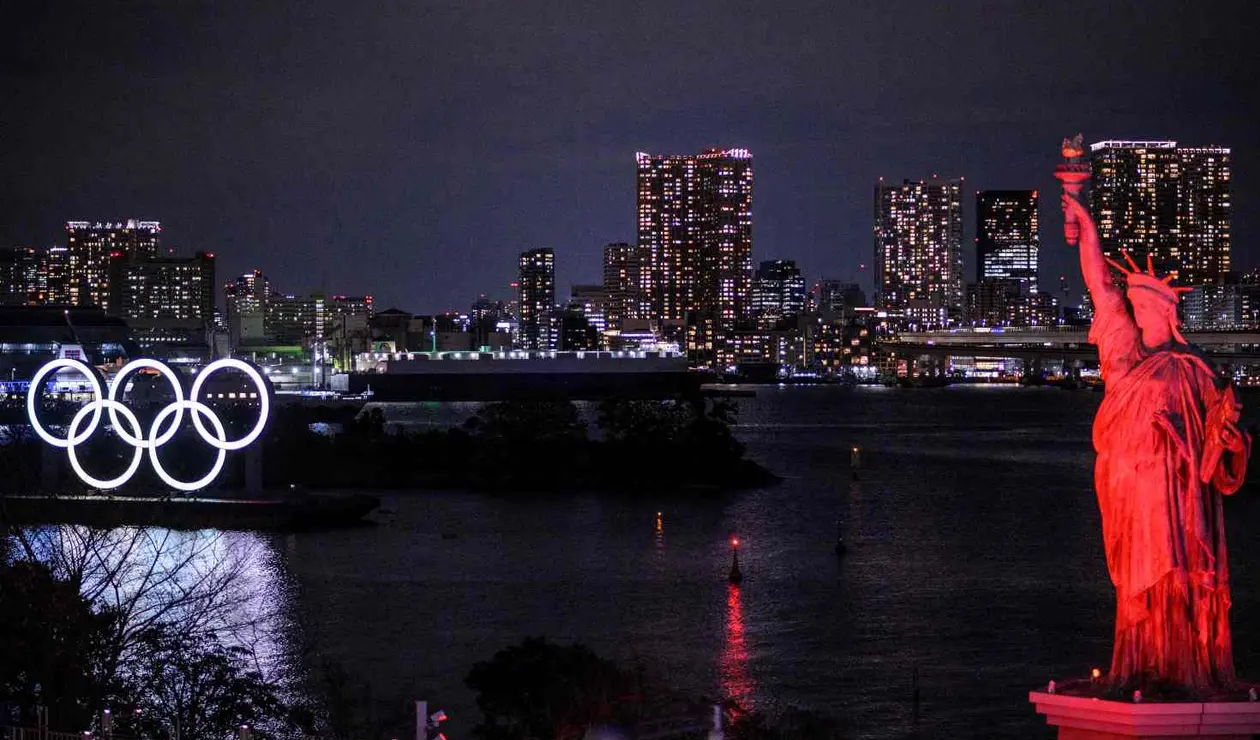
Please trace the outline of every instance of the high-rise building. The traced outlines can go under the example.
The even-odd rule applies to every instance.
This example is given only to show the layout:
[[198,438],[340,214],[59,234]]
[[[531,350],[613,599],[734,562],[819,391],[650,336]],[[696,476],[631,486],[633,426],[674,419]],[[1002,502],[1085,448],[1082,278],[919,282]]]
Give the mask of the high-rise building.
[[989,190],[977,192],[976,199],[977,231],[977,281],[1015,279],[1026,283],[1028,294],[1038,293],[1039,247],[1039,196],[1037,190]]
[[165,318],[213,323],[214,317],[215,255],[202,251],[189,258],[170,257],[143,259],[131,259],[117,251],[110,261],[109,279],[110,291],[108,313],[128,320]]
[[484,295],[480,295],[472,304],[470,316],[474,324],[481,322],[488,322],[492,325],[505,316],[507,310],[504,301],[491,299]]
[[137,340],[144,348],[160,344],[198,344],[207,341],[207,334],[214,324],[214,254],[200,251],[192,257],[129,258],[122,252],[112,252],[108,274],[108,314],[124,319],[135,331]]
[[198,252],[191,258],[172,257],[131,259],[122,251],[112,253],[108,273],[108,313],[126,320],[135,332],[137,341],[144,347],[166,344],[199,344],[204,342],[215,320],[215,257],[212,253]]
[[67,239],[65,253],[50,261],[49,284],[49,302],[70,305],[99,307],[110,313],[109,299],[110,295],[109,275],[111,259],[118,255],[130,260],[152,259],[158,256],[160,225],[158,221],[129,221],[110,223],[71,221],[66,224]]
[[602,332],[609,328],[607,316],[610,300],[607,292],[602,284],[594,285],[571,285],[569,304],[565,307],[567,311],[580,313],[597,332]]
[[710,149],[698,155],[665,155],[637,154],[638,243],[646,250],[648,269],[644,282],[650,318],[662,321],[689,321],[688,350],[694,360],[726,367],[734,357],[734,351],[723,348],[739,320],[752,316],[750,298],[752,235],[752,155],[745,149]]
[[976,327],[996,327],[1019,326],[1027,324],[1027,315],[1030,304],[1027,282],[1015,278],[992,277],[982,279],[969,286],[968,295],[968,319]]
[[268,302],[272,291],[269,280],[259,269],[244,274],[224,286],[226,315],[230,342],[233,347],[251,343],[260,343],[266,341],[265,326],[265,319]]
[[519,259],[518,295],[521,348],[529,350],[541,350],[554,349],[551,321],[555,307],[554,252],[549,247],[522,252]]
[[45,300],[46,286],[44,282],[40,255],[32,248],[0,248],[0,305],[11,306],[30,306],[41,305]]
[[271,293],[267,298],[264,316],[264,334],[268,342],[278,345],[310,347],[319,345],[323,340],[325,303],[324,296],[317,294],[306,297],[289,294]]
[[42,283],[46,291],[45,296],[46,303],[58,305],[70,305],[72,277],[70,272],[71,266],[70,251],[66,246],[57,245],[48,248],[41,256],[40,271]]
[[860,284],[844,280],[824,278],[815,284],[814,291],[815,310],[825,319],[848,318],[852,317],[858,309],[866,306],[866,296]]
[[645,279],[651,272],[646,248],[625,243],[611,243],[604,248],[603,285],[607,297],[606,318],[610,327],[621,329],[627,319],[648,319],[650,311],[647,305]]
[[356,296],[334,295],[326,297],[326,310],[330,319],[338,319],[343,316],[363,316],[370,320],[373,313],[373,299],[372,295]]
[[1243,296],[1247,292],[1245,286],[1237,284],[1211,284],[1194,286],[1181,300],[1182,323],[1184,329],[1194,331],[1228,331],[1246,328],[1243,319]]
[[1104,252],[1113,259],[1121,259],[1120,250],[1125,250],[1143,267],[1149,253],[1159,273],[1176,271],[1180,282],[1189,286],[1222,283],[1231,267],[1231,203],[1230,199],[1231,149],[1215,146],[1193,147],[1180,146],[1174,141],[1107,141],[1091,144],[1091,210]]
[[805,310],[805,288],[804,279],[795,262],[791,260],[761,261],[752,284],[752,311],[759,324],[766,328],[771,328],[783,321],[800,315]]
[[874,257],[876,269],[876,303],[878,308],[901,311],[910,323],[921,328],[939,328],[959,322],[964,312],[961,180],[904,181],[901,185],[887,184],[881,179],[875,187],[874,210]]

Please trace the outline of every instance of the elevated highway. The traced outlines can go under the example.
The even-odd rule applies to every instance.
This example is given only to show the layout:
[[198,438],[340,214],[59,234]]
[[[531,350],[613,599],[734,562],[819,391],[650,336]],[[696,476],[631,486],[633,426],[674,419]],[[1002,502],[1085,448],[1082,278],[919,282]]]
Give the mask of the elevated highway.
[[[1038,328],[1034,329],[977,330],[959,330],[903,333],[896,340],[885,343],[886,350],[906,357],[942,358],[951,356],[966,357],[1004,358],[1038,361],[1097,361],[1097,350],[1088,340],[1087,331],[1081,329]],[[1182,332],[1188,341],[1202,349],[1216,362],[1233,365],[1260,364],[1260,332],[1250,331],[1214,332]]]

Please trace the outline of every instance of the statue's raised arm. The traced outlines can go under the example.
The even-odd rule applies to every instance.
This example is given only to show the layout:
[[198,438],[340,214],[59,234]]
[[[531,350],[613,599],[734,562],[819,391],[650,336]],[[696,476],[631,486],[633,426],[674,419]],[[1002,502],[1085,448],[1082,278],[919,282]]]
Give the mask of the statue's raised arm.
[[1075,221],[1079,228],[1079,256],[1083,278],[1096,311],[1125,311],[1124,295],[1111,278],[1106,258],[1102,251],[1093,219],[1086,208],[1072,195],[1065,193],[1062,197],[1066,217]]
[[1065,219],[1064,224],[1065,238],[1068,243],[1078,245],[1082,275],[1094,308],[1094,318],[1089,336],[1090,341],[1098,347],[1102,377],[1108,381],[1117,380],[1132,369],[1142,358],[1138,327],[1128,309],[1125,295],[1109,274],[1108,261],[1102,251],[1094,221],[1081,199],[1083,186],[1090,180],[1090,166],[1085,160],[1082,136],[1078,134],[1074,139],[1063,141],[1062,152],[1064,160],[1056,169],[1055,175],[1063,184],[1062,202]]
[[1101,248],[1093,219],[1081,200],[1083,187],[1090,177],[1090,168],[1084,157],[1083,135],[1078,134],[1072,139],[1064,139],[1062,146],[1063,161],[1056,169],[1056,177],[1062,181],[1064,190],[1062,201],[1065,219],[1064,226],[1066,242],[1071,245],[1079,245],[1081,267],[1084,280],[1095,308],[1111,311],[1124,308],[1123,294],[1110,278],[1106,260]]

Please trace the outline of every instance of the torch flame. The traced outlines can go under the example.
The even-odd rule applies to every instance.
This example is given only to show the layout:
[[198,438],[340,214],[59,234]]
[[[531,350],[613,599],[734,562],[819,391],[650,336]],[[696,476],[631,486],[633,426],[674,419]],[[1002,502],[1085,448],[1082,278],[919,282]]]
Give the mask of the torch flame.
[[1064,158],[1074,158],[1084,156],[1083,134],[1078,133],[1075,137],[1069,140],[1065,138],[1062,143],[1062,154]]

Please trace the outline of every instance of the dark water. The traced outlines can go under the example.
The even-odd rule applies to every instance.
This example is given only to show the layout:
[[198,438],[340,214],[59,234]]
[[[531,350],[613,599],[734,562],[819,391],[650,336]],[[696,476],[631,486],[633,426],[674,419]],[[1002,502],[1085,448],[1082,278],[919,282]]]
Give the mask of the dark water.
[[[476,719],[463,679],[471,665],[528,634],[584,642],[602,655],[644,665],[657,679],[700,696],[733,695],[760,711],[794,705],[835,714],[851,737],[1051,737],[1027,703],[1027,691],[1056,678],[1079,676],[1109,661],[1113,595],[1106,573],[1091,479],[1090,425],[1100,394],[1042,389],[968,387],[933,390],[811,388],[767,389],[741,403],[739,433],[754,457],[788,479],[778,487],[715,497],[683,497],[645,491],[638,500],[598,495],[519,499],[462,493],[388,495],[379,527],[295,535],[274,542],[286,604],[302,637],[365,681],[382,713],[422,697],[449,710],[456,738]],[[1260,505],[1244,491],[1228,508],[1235,593],[1233,618],[1239,671],[1260,672],[1260,550],[1250,529],[1260,523]],[[733,591],[726,583],[732,532],[742,540],[743,586]],[[857,444],[864,460],[858,481],[851,480],[848,449]],[[850,550],[841,560],[832,552],[839,519]],[[916,671],[920,693],[917,717],[911,694]],[[664,512],[663,534],[655,533],[654,515]],[[626,466],[653,465],[653,460],[624,460]]]

